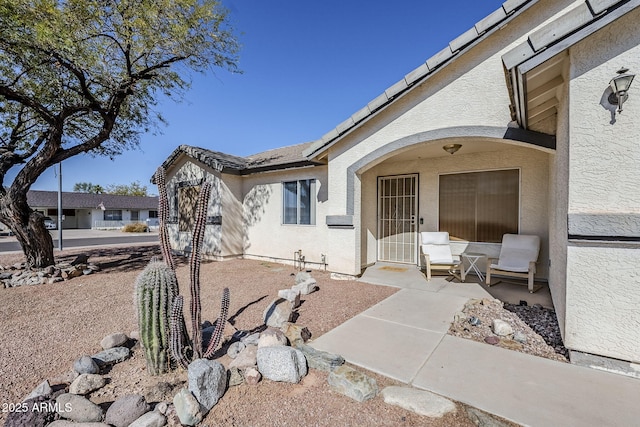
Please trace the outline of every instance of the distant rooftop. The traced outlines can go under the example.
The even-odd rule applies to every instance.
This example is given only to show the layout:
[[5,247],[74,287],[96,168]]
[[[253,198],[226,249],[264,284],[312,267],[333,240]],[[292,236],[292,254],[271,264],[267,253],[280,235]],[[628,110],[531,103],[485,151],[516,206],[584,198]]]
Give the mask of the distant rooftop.
[[[75,192],[62,192],[61,198],[63,208],[68,209],[95,209],[103,206],[107,209],[143,209],[158,210],[158,196],[150,197],[130,196],[107,194],[98,194]],[[48,207],[55,208],[58,204],[58,192],[54,191],[48,191],[30,190],[27,195],[28,204],[32,207]]]

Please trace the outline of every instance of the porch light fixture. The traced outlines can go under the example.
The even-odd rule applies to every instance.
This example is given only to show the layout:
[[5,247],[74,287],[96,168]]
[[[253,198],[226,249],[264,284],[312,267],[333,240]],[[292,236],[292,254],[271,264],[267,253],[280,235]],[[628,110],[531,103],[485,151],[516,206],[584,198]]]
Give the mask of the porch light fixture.
[[447,144],[442,147],[444,150],[452,155],[458,151],[462,146],[461,144]]
[[623,111],[622,107],[624,102],[628,99],[628,94],[627,92],[635,76],[634,74],[628,74],[628,69],[624,67],[617,71],[617,76],[610,81],[610,85],[612,92],[608,99],[610,104],[614,105],[618,105],[618,114]]

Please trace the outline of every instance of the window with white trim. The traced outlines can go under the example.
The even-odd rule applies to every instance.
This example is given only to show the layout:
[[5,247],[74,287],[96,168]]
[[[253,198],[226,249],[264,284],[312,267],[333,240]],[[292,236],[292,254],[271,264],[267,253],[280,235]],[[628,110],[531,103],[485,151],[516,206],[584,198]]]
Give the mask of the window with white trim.
[[500,170],[440,175],[439,184],[439,230],[449,232],[451,238],[475,242],[498,243],[502,241],[502,236],[507,233],[518,233],[519,225],[520,173],[519,169]]
[[307,180],[288,181],[282,183],[283,195],[283,211],[282,220],[283,224],[315,225],[315,179],[305,179]]
[[103,213],[103,217],[105,221],[121,221],[122,219],[122,210],[104,210]]

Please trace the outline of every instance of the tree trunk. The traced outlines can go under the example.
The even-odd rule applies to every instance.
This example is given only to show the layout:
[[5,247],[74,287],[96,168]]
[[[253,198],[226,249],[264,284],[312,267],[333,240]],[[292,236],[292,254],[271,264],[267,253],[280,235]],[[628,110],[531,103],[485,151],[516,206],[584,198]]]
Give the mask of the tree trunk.
[[[24,200],[17,201],[15,200],[8,204],[0,203],[0,220],[8,226],[15,235],[18,242],[21,246],[26,258],[27,267],[33,269],[37,269],[46,267],[55,264],[53,249],[53,240],[43,221],[44,216],[40,213],[30,209],[27,204],[25,195]],[[19,206],[25,206],[21,210]]]

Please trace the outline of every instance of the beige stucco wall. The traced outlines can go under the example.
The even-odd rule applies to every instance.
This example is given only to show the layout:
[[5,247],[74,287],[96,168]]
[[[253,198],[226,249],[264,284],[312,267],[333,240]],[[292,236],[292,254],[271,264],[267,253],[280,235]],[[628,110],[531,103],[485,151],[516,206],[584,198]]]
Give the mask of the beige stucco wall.
[[[175,208],[174,202],[176,195],[176,186],[179,182],[188,181],[198,181],[204,178],[212,183],[212,189],[207,216],[223,216],[223,221],[238,221],[231,215],[226,219],[222,209],[221,200],[228,200],[233,198],[227,184],[222,182],[220,178],[220,173],[200,163],[183,156],[177,160],[173,167],[167,172],[167,187],[170,210],[170,217],[178,218],[179,214]],[[221,241],[221,225],[206,225],[202,253],[206,256],[215,258],[233,256],[238,254],[232,250],[233,246],[228,245],[223,248]],[[177,223],[168,225],[172,248],[181,252],[191,244],[192,232],[180,232]]]
[[[542,1],[536,5],[456,59],[426,81],[342,138],[340,142],[329,149],[329,212],[334,215],[349,214],[347,170],[370,153],[389,144],[424,133],[464,127],[507,127],[510,121],[509,98],[501,56],[525,40],[528,33],[562,14],[563,10],[576,6],[577,1]],[[373,246],[369,224],[366,229],[360,229],[357,225],[351,236],[346,235],[345,230],[339,230],[341,245],[337,248],[339,258],[343,260],[340,271],[349,274],[358,274],[362,266],[370,263]],[[360,213],[371,209],[370,200],[365,207],[359,197],[355,197],[353,205],[356,223]],[[360,175],[387,158],[380,157],[357,171]],[[359,192],[359,183],[367,185],[365,177],[357,176],[354,191]],[[361,255],[355,259],[349,258],[354,251]],[[548,236],[548,229],[544,229],[543,236]],[[548,168],[544,182],[548,182]],[[456,160],[463,157],[456,155]],[[360,244],[362,238],[365,244]]]
[[[571,49],[569,134],[570,138],[569,157],[570,168],[568,202],[569,221],[576,217],[589,218],[574,225],[573,234],[588,234],[595,230],[604,230],[614,236],[628,234],[638,227],[640,208],[640,138],[640,87],[637,80],[631,88],[623,113],[612,115],[613,107],[606,102],[608,82],[621,66],[628,67],[634,74],[640,72],[640,11],[636,9],[610,26],[596,33]],[[590,353],[636,362],[640,361],[640,317],[636,308],[640,300],[640,276],[636,269],[640,262],[640,247],[614,241],[610,242],[598,242],[570,241],[567,253],[567,271],[565,343],[570,348]],[[619,225],[612,219],[615,215],[625,218],[628,229]]]
[[[549,286],[561,333],[564,337],[564,322],[566,310],[566,282],[567,238],[568,234],[567,221],[568,188],[569,174],[569,85],[563,85],[562,92],[557,110],[556,151],[550,156],[549,171],[549,188],[550,192],[548,213],[549,221]],[[564,77],[567,82],[568,68]]]
[[[331,259],[327,245],[327,228],[325,222],[327,207],[327,167],[318,167],[294,169],[290,170],[249,175],[243,178],[243,198],[245,236],[244,247],[245,256],[249,258],[260,257],[292,262],[295,252],[301,250],[310,267],[321,268],[322,254],[327,255],[326,260],[331,265]],[[282,182],[294,180],[316,179],[316,218],[315,225],[294,225],[282,223]]]
[[[362,264],[368,264],[376,261],[377,237],[377,177],[413,173],[419,174],[419,218],[423,218],[423,224],[418,226],[418,231],[438,231],[438,187],[440,174],[469,172],[502,169],[520,169],[520,234],[537,234],[541,239],[541,250],[538,267],[538,277],[548,277],[548,221],[547,217],[549,193],[548,182],[549,154],[538,150],[519,146],[508,146],[500,151],[468,154],[457,153],[452,156],[418,159],[410,161],[394,161],[393,157],[362,174],[362,235],[363,245],[368,249],[362,255]],[[489,256],[497,257],[500,250],[500,244],[466,242],[456,242],[451,244],[453,253],[458,254],[464,251],[485,253]],[[443,141],[436,141],[429,144],[443,145]],[[471,139],[459,143],[472,144]]]

